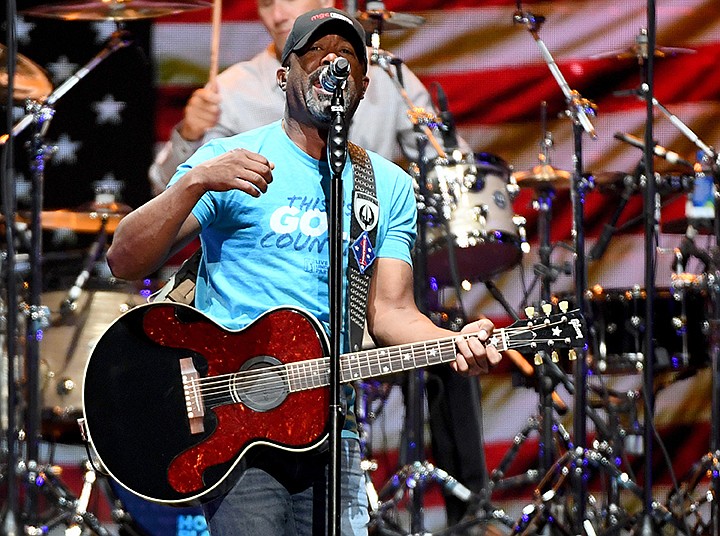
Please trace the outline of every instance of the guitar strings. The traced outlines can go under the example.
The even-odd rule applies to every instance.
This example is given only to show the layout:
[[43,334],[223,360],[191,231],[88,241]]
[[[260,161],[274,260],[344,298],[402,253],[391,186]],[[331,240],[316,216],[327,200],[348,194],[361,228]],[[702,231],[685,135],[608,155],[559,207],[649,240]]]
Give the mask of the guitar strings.
[[[224,374],[190,381],[188,386],[191,394],[199,394],[207,405],[216,405],[237,400],[232,393],[251,391],[254,396],[271,393],[280,389],[293,392],[327,386],[329,357],[322,357],[307,360]],[[437,340],[385,348],[374,349],[341,356],[340,370],[342,383],[363,377],[376,376],[409,370],[437,363],[428,362],[424,365],[417,365],[418,360],[413,349],[421,345],[439,350],[441,357],[439,363],[454,360],[456,353],[455,346],[458,337],[469,339],[475,336],[473,332]],[[563,340],[567,338],[527,339],[513,340],[511,336],[523,333],[529,333],[563,323],[559,321],[524,327],[512,327],[501,329],[498,339],[505,342],[505,349],[519,348],[533,343],[550,345],[551,341]],[[413,366],[409,368],[401,367],[395,371],[390,365],[406,354],[412,355]],[[379,368],[378,373],[370,375],[362,373],[365,368]],[[360,369],[361,375],[352,375],[353,369]],[[360,365],[361,361],[367,361],[367,366]],[[311,368],[312,375],[308,375],[308,368]],[[381,364],[388,365],[387,371]]]
[[[230,382],[240,388],[272,378],[278,379],[278,383],[265,382],[270,390],[287,385],[288,381],[297,383],[297,379],[308,378],[306,370],[297,370],[301,368],[305,369],[314,365],[315,372],[322,381],[319,385],[307,385],[288,390],[294,391],[313,388],[327,385],[327,381],[323,379],[323,375],[327,373],[326,366],[328,362],[328,357],[314,359],[285,364],[271,366],[253,370],[241,371],[195,380],[202,385],[200,395],[213,395],[213,387],[225,393]],[[412,350],[413,345],[403,346],[372,350],[355,354],[357,357],[349,361],[346,356],[341,356],[341,372],[352,372],[354,362],[359,363],[363,358],[369,362],[371,354],[384,354],[377,361],[378,365],[384,361],[390,364],[395,361],[394,357],[403,355],[403,347]],[[447,357],[447,361],[454,359],[455,354],[454,347],[457,336],[429,343],[439,348],[442,354],[452,348],[453,354]],[[509,340],[506,349],[528,345],[528,340],[515,341]],[[515,328],[506,330],[506,334],[510,331],[529,332],[528,328]],[[549,343],[552,339],[533,339],[537,343]],[[376,375],[383,375],[383,372],[397,372],[391,368],[386,371],[379,371]],[[462,334],[466,338],[470,338],[475,334]],[[351,381],[352,377],[342,378],[346,381]],[[534,328],[547,327],[548,323]],[[419,367],[416,363],[410,370]],[[289,371],[287,375],[282,374],[285,370]],[[417,362],[413,353],[413,363]],[[354,368],[363,368],[359,364]],[[405,367],[397,370],[404,371]],[[428,361],[427,365],[433,364]],[[448,348],[447,343],[451,343]]]
[[[289,392],[315,388],[327,385],[327,379],[329,358],[323,357],[309,360],[270,366],[252,370],[241,371],[194,380],[195,385],[200,385],[200,394],[204,396],[210,396],[219,391],[225,393],[231,384],[237,389],[249,388],[254,384],[263,385],[267,392],[290,385]],[[386,371],[381,368],[383,364],[390,365],[403,355],[402,351],[395,350],[375,360],[372,365],[368,362],[368,367],[381,367],[375,374],[361,374],[360,377],[376,376],[409,370],[436,363],[429,362],[418,366],[418,360],[413,358],[414,366],[394,369],[390,366]],[[351,372],[355,369],[365,370],[359,363],[363,358],[356,358],[351,361],[341,356],[341,376],[344,372],[343,382],[348,382],[360,378]],[[440,345],[440,352],[449,354],[437,363],[451,361],[456,358],[455,344],[453,340],[451,344]],[[526,342],[514,342],[507,345],[507,349],[527,346]],[[534,341],[540,344],[549,342],[554,339],[538,339]],[[307,370],[310,366],[314,372],[314,376],[309,375]],[[253,392],[260,392],[256,387]],[[369,359],[366,354],[365,359]]]

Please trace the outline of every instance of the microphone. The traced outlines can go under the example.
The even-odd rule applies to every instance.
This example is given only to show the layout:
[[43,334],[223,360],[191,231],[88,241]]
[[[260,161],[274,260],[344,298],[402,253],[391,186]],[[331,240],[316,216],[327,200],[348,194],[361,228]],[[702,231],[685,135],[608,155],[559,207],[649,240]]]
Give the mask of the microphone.
[[[684,159],[677,153],[669,150],[657,144],[653,148],[653,153],[658,156],[666,160],[672,164],[680,164],[693,169],[693,164],[690,162]],[[614,135],[615,138],[625,142],[637,148],[645,150],[645,145],[644,141],[632,135],[616,132]]]
[[441,125],[440,129],[444,144],[446,149],[450,152],[454,149],[458,149],[458,143],[454,119],[452,114],[449,110],[447,97],[439,82],[434,82],[437,92],[438,107],[440,112]]
[[319,83],[323,89],[329,92],[334,92],[338,85],[343,85],[350,73],[350,65],[347,59],[342,57],[338,57],[329,64],[324,67],[319,76]]

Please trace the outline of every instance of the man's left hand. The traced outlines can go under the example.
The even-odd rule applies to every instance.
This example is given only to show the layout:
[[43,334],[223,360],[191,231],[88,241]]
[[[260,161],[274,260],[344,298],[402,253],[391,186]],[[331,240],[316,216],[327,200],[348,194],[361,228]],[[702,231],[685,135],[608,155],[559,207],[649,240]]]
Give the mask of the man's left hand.
[[494,325],[489,319],[482,319],[465,325],[461,331],[461,336],[456,337],[457,356],[455,361],[451,363],[451,367],[457,372],[471,376],[489,372],[490,367],[498,364],[501,359],[500,353],[494,346],[485,344],[493,331]]

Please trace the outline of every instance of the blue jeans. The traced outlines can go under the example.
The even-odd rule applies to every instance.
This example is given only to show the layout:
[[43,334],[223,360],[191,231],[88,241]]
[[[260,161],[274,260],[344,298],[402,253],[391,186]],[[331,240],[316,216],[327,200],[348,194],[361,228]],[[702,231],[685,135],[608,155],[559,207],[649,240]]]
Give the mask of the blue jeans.
[[[203,506],[212,536],[318,536],[326,534],[327,520],[326,498],[328,452],[293,453],[267,447],[256,447],[248,452],[245,461],[246,466],[235,485],[227,494]],[[367,497],[364,486],[364,476],[360,468],[360,453],[359,442],[355,439],[343,438],[341,442],[341,535],[366,536],[369,518]]]

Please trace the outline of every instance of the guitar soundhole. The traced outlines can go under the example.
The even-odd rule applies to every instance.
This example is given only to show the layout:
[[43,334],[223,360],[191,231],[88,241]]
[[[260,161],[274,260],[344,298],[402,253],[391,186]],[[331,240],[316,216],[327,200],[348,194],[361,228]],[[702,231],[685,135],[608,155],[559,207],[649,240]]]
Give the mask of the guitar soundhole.
[[241,368],[241,372],[235,375],[232,382],[233,397],[254,411],[261,412],[272,410],[281,404],[288,395],[287,380],[285,376],[285,369],[280,361],[270,356],[257,356],[245,362]]

